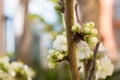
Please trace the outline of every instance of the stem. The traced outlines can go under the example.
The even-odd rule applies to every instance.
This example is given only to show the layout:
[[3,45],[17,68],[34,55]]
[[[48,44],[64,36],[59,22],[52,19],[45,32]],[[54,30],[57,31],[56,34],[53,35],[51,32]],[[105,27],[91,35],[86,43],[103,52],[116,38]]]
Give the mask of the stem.
[[91,80],[92,76],[94,72],[95,68],[96,59],[99,46],[100,43],[98,42],[96,45],[94,52],[93,59],[91,66],[89,70],[89,74],[88,75],[87,80]]
[[78,9],[78,4],[76,2],[75,6],[75,10],[77,22],[80,24],[82,24],[80,19],[79,18],[78,11],[77,7]]
[[64,12],[65,23],[67,36],[67,40],[68,52],[68,57],[69,59],[68,60],[70,67],[71,74],[72,78],[72,80],[80,80],[78,69],[77,65],[76,56],[76,40],[75,42],[73,38],[74,38],[73,32],[72,34],[71,29],[71,28],[74,23],[74,0],[65,0],[65,14]]
[[90,59],[85,59],[83,60],[84,66],[84,73],[85,77],[84,75],[84,80],[87,80],[87,78],[89,74],[88,75],[89,71],[90,66],[91,68],[92,60]]

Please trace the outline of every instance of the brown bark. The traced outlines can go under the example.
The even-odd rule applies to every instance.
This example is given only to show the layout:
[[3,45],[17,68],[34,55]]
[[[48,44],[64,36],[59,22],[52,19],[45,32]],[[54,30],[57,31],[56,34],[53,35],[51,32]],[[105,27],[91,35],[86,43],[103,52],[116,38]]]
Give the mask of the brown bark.
[[4,22],[3,9],[3,0],[0,0],[0,54],[3,54],[5,51],[5,44],[4,40],[5,42],[4,37],[5,39],[4,35],[5,37],[5,33],[4,30],[5,32],[4,28],[5,30],[4,26]]
[[64,12],[65,23],[67,35],[67,41],[68,51],[68,55],[69,59],[68,60],[70,67],[71,74],[72,78],[72,80],[80,80],[78,69],[77,65],[76,56],[76,42],[73,40],[74,36],[72,32],[71,33],[71,28],[74,23],[74,0],[65,0],[65,14]]

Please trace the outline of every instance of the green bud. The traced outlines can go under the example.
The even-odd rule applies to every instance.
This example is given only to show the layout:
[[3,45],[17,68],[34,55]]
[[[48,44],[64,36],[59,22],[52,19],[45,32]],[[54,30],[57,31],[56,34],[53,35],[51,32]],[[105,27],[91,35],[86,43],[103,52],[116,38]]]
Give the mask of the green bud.
[[90,43],[95,43],[95,45],[98,41],[99,40],[95,37],[90,37],[89,40]]
[[84,33],[90,33],[90,28],[88,27],[84,27],[83,30]]
[[89,23],[91,27],[95,26],[95,23],[93,22],[89,22]]
[[59,54],[57,58],[59,59],[57,60],[62,60],[64,56],[61,54]]
[[97,29],[92,29],[91,32],[92,35],[96,36],[98,33]]
[[57,4],[54,8],[56,9],[54,10],[60,11],[61,7],[58,5]]
[[94,25],[95,27],[95,23],[94,22],[91,22],[87,23],[83,26],[88,27],[91,29],[93,28]]
[[72,26],[72,30],[70,31],[74,32],[78,32],[78,26],[74,25]]
[[57,51],[55,52],[55,56],[57,56],[61,53],[58,51]]
[[98,39],[95,37],[90,37],[88,43],[89,47],[92,49],[94,49],[94,46],[95,48],[97,41],[98,43]]

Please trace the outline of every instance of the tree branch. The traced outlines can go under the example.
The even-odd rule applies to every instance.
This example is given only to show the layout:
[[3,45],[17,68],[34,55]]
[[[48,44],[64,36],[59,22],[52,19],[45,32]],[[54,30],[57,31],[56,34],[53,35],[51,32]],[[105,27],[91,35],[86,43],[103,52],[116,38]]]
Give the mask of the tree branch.
[[76,2],[75,7],[76,18],[78,23],[81,24],[81,22],[79,18],[78,11],[77,7],[78,9],[78,4]]
[[93,73],[94,73],[96,60],[98,50],[100,42],[99,41],[96,45],[95,49],[94,50],[93,60],[91,66],[89,70],[89,74],[88,75],[87,80],[91,80]]
[[72,78],[72,80],[80,80],[79,75],[78,67],[77,67],[76,52],[76,41],[74,41],[74,35],[71,31],[72,24],[73,26],[74,24],[74,0],[65,0],[65,10],[64,15],[66,30],[67,35],[67,39],[68,53],[68,60],[70,67],[71,74]]

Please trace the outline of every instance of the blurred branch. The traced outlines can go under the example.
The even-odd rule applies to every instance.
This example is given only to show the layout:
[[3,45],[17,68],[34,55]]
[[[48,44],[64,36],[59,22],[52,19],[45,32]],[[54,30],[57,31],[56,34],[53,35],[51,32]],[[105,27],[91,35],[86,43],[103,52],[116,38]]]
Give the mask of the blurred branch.
[[3,8],[3,2],[5,1],[1,0],[0,1],[0,54],[3,54],[5,51],[5,28],[4,23],[5,19],[4,21]]
[[23,7],[24,12],[23,10],[24,14],[23,12],[24,15],[23,18],[24,16],[23,30],[22,36],[19,37],[20,40],[18,41],[17,45],[18,45],[16,49],[16,53],[17,53],[16,57],[26,63],[29,64],[31,63],[30,54],[31,50],[32,38],[32,33],[30,24],[28,14],[28,8],[29,0],[21,0],[21,4],[20,2],[21,7]]
[[75,10],[77,21],[80,25],[81,23],[81,22],[79,18],[78,11],[78,4],[76,2],[75,6]]
[[99,41],[96,45],[95,49],[94,50],[93,60],[91,66],[89,70],[89,74],[88,75],[87,80],[91,80],[93,73],[94,73],[96,60],[98,50],[100,42]]

